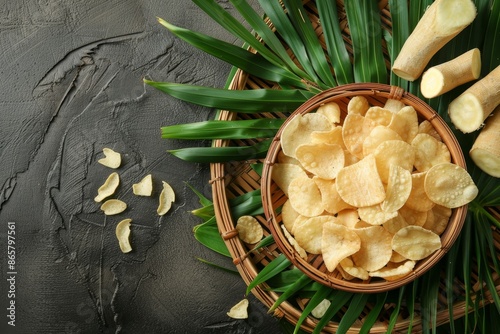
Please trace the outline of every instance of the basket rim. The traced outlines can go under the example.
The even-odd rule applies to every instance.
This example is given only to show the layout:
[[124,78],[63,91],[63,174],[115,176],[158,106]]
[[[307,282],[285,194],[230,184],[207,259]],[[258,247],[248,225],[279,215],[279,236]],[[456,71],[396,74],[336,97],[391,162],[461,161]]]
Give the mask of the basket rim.
[[428,271],[442,259],[456,240],[464,224],[467,213],[467,205],[452,209],[452,214],[445,230],[440,236],[443,246],[428,257],[417,262],[412,272],[400,279],[393,281],[360,282],[343,280],[335,277],[327,272],[319,270],[300,257],[281,230],[273,204],[271,189],[272,181],[271,177],[273,166],[281,149],[280,137],[284,128],[295,116],[313,111],[323,104],[345,98],[349,98],[359,95],[385,99],[394,99],[399,100],[408,106],[413,106],[419,115],[430,122],[442,138],[450,151],[452,162],[466,169],[465,158],[457,139],[443,118],[426,103],[414,95],[399,87],[377,83],[353,83],[335,87],[321,92],[313,96],[296,109],[286,120],[276,134],[269,148],[268,153],[265,159],[261,178],[261,194],[265,217],[277,244],[282,253],[298,268],[312,279],[322,284],[333,288],[350,292],[365,293],[375,293],[389,291],[410,283]]

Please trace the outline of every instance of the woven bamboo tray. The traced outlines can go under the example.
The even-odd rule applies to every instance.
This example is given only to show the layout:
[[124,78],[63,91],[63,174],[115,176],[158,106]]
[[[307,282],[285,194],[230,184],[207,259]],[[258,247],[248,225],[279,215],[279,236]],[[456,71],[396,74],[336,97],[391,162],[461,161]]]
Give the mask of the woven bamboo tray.
[[[235,228],[237,217],[232,217],[228,200],[260,188],[260,176],[253,170],[251,164],[256,161],[241,162],[219,163],[211,164],[211,180],[213,199],[219,231],[225,242],[233,259],[234,263],[242,278],[247,285],[254,279],[261,270],[281,253],[276,244],[264,248],[256,252],[252,252],[238,237]],[[277,88],[274,83],[265,81],[238,70],[233,76],[229,89],[234,90],[247,90],[263,88]],[[307,301],[296,299],[294,303],[284,302],[273,312],[275,317],[285,319],[293,324],[297,322]],[[260,114],[238,114],[227,111],[221,111],[218,115],[219,120],[251,119],[256,118],[287,118],[285,114],[278,112],[264,112]],[[445,291],[446,285],[443,272],[439,291],[437,321],[437,326],[450,322]],[[267,289],[265,284],[252,289],[252,293],[265,305],[270,308],[280,295]],[[371,329],[371,333],[386,333],[390,315],[396,305],[386,305],[378,320]],[[323,42],[321,28],[318,24],[317,12],[314,1],[305,1],[305,6],[315,27],[319,39]],[[218,147],[231,146],[245,146],[255,144],[254,140],[215,140],[212,145]],[[388,1],[379,1],[383,29],[391,29],[391,22],[390,15],[387,5]],[[453,306],[455,319],[460,318],[472,310],[466,310],[466,305],[463,299],[458,298]],[[478,269],[476,263],[471,263],[471,281],[475,292],[482,288],[478,280]],[[363,318],[372,310],[368,305],[349,331],[356,334],[361,327]],[[401,317],[397,322],[394,328],[395,332],[406,332],[410,324],[410,320]],[[346,15],[340,10],[339,15],[340,25],[345,34],[347,46],[350,52]],[[311,333],[317,324],[316,319],[309,317],[302,323],[302,329]],[[417,333],[422,330],[422,320],[417,311],[412,323],[412,332]],[[264,216],[256,216],[264,229],[265,237],[271,233],[268,224]],[[338,323],[331,321],[323,330],[328,333],[335,333],[338,327]],[[493,235],[496,249],[500,252],[500,234],[499,230],[494,230]],[[457,280],[455,289],[459,295],[465,291],[464,283]],[[483,297],[482,304],[492,303],[491,293],[487,292]],[[491,208],[491,213],[498,218],[500,214],[499,208]],[[500,282],[496,277],[496,291],[500,293]],[[343,8],[343,1],[338,1],[339,8]]]

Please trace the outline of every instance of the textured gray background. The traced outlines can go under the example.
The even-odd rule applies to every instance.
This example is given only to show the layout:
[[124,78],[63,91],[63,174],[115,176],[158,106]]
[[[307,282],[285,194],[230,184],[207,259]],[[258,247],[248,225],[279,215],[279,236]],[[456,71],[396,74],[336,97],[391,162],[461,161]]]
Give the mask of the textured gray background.
[[[238,45],[242,42],[231,36],[188,0],[147,1],[143,0],[87,0],[83,1],[43,0],[10,1],[2,0],[0,4],[0,203],[1,304],[0,333],[279,333],[277,320],[266,314],[266,308],[251,295],[250,318],[246,320],[232,320],[225,313],[244,296],[245,285],[241,278],[200,263],[196,258],[200,257],[228,267],[233,266],[230,261],[208,250],[195,241],[191,229],[201,221],[187,212],[198,207],[198,200],[186,186],[185,181],[210,196],[208,166],[183,162],[165,153],[167,149],[182,147],[184,143],[160,139],[160,126],[204,120],[214,117],[210,110],[180,102],[143,84],[142,77],[222,88],[230,69],[229,65],[200,52],[173,36],[156,22],[157,15],[179,26],[207,33]],[[111,171],[98,163],[103,147],[109,147],[123,153],[123,164],[118,170],[122,180],[116,196],[129,204],[127,214],[105,218],[93,199],[99,187]],[[16,328],[7,326],[8,288],[6,280],[7,222],[16,223]],[[114,234],[115,223],[125,217],[133,218],[133,253],[123,255],[119,250]],[[169,182],[178,196],[171,212],[160,219],[156,214],[157,196],[162,180]],[[152,198],[138,198],[131,193],[131,185],[150,172],[153,176],[157,190]],[[228,1],[218,1],[222,6],[229,7]]]

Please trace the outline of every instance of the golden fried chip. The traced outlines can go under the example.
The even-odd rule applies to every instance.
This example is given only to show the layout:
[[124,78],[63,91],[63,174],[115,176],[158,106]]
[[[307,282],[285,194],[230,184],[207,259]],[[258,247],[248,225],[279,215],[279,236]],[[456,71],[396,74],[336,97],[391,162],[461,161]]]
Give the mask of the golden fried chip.
[[411,172],[412,171],[415,158],[415,149],[409,144],[400,140],[390,140],[380,144],[374,152],[373,154],[376,160],[377,169],[381,179],[385,184],[389,181],[390,166],[393,165],[399,166]]
[[382,202],[381,207],[383,211],[388,212],[397,212],[407,201],[409,197],[412,190],[412,176],[410,172],[406,169],[397,165],[390,165],[389,176],[386,192],[386,199]]
[[343,210],[338,212],[336,222],[339,224],[346,226],[347,228],[354,229],[358,223],[359,221],[359,217],[358,213],[356,209],[345,209]]
[[105,157],[98,160],[98,164],[99,163],[107,167],[115,169],[118,168],[121,164],[121,154],[111,149],[107,148],[103,148],[103,153]]
[[399,214],[395,217],[384,223],[383,226],[391,235],[393,235],[402,228],[410,225],[405,221],[405,220],[402,215],[398,213]]
[[362,116],[358,114],[348,114],[345,119],[343,124],[342,131],[342,135],[345,146],[350,153],[359,159],[363,159],[363,143],[365,138],[367,137],[371,130],[375,125],[372,120],[367,120]]
[[115,215],[120,213],[126,210],[127,206],[128,205],[124,202],[120,200],[116,199],[111,199],[107,200],[102,204],[100,208],[104,213],[106,215]]
[[285,228],[286,228],[291,234],[293,230],[293,226],[296,219],[299,215],[292,206],[289,199],[283,204],[281,212],[282,220],[282,222]]
[[132,185],[133,193],[138,196],[151,196],[153,188],[152,175],[148,174],[141,180],[137,183]]
[[131,231],[130,228],[131,223],[132,219],[124,219],[118,223],[115,230],[115,234],[118,240],[120,249],[123,253],[127,253],[133,250],[132,249],[129,239]]
[[316,113],[323,115],[333,124],[337,124],[340,123],[340,113],[341,115],[340,109],[338,104],[334,102],[329,102],[327,103],[322,105],[317,109]]
[[272,168],[272,176],[271,174],[272,179],[283,192],[284,194],[288,196],[288,189],[290,182],[294,179],[298,177],[307,177],[307,175],[303,168],[299,164],[281,163],[275,163]]
[[344,151],[340,145],[336,144],[331,144],[318,143],[314,144],[306,144],[298,146],[296,150],[296,157],[304,168],[308,171],[321,178],[326,179],[335,179],[338,173],[344,166]]
[[381,225],[390,220],[398,215],[397,211],[385,211],[380,207],[382,206],[378,204],[371,206],[358,208],[358,213],[361,220],[371,225]]
[[431,209],[435,204],[434,202],[429,199],[426,193],[424,188],[424,184],[426,172],[422,172],[420,173],[414,173],[411,175],[412,181],[412,186],[410,195],[405,205],[407,207],[414,210],[419,211],[427,211]]
[[237,222],[235,227],[238,232],[239,238],[244,242],[250,244],[256,244],[262,239],[263,235],[263,229],[257,219],[252,216],[245,215],[247,216],[242,216],[238,218]]
[[429,170],[433,166],[442,163],[449,163],[451,160],[451,156],[447,146],[430,135],[422,133],[420,133],[412,140],[411,144],[415,149],[415,160],[414,165],[417,171],[422,172]]
[[349,100],[347,108],[348,114],[357,114],[363,116],[365,115],[367,111],[370,107],[370,105],[367,99],[363,96],[354,96]]
[[394,251],[393,252],[393,253],[390,260],[390,263],[398,263],[408,260],[405,257],[398,253]]
[[335,222],[335,217],[331,216],[315,216],[304,221],[296,222],[294,226],[294,233],[295,239],[300,246],[309,253],[314,254],[321,254],[322,250],[322,242],[323,226],[328,222]]
[[429,121],[425,120],[421,122],[418,127],[418,133],[424,133],[430,135],[440,142],[442,141],[442,139],[438,132],[437,132],[433,126]]
[[317,216],[323,213],[324,209],[321,203],[322,203],[321,193],[314,180],[307,177],[302,176],[296,178],[291,181],[288,190],[288,196],[292,206],[295,210],[295,211],[304,216],[311,217]]
[[452,213],[452,209],[439,205],[435,205],[428,213],[427,219],[423,227],[439,235],[443,233],[447,226]]
[[419,125],[417,112],[415,110],[412,106],[406,106],[393,115],[391,121],[388,127],[398,133],[405,142],[411,143],[412,141],[418,133],[418,129]]
[[171,208],[172,204],[175,200],[175,194],[173,189],[167,182],[163,181],[162,180],[163,187],[159,197],[159,204],[157,210],[157,214],[161,216],[166,214]]
[[299,255],[302,259],[307,260],[308,255],[307,254],[307,253],[298,243],[295,239],[286,228],[284,225],[281,225],[283,232],[288,241]]
[[450,163],[441,163],[429,169],[425,178],[424,185],[425,191],[430,199],[437,204],[450,208],[454,208],[462,206],[472,201],[478,195],[478,189],[471,177],[465,169],[457,165]]
[[374,155],[370,155],[354,164],[343,168],[337,175],[336,187],[339,194],[344,201],[352,206],[359,207],[369,206],[381,203],[385,198],[385,190],[378,173]]
[[365,115],[365,119],[369,121],[373,122],[373,127],[378,126],[388,126],[392,120],[393,114],[392,112],[388,110],[381,107],[375,106],[371,106],[367,111]]
[[409,260],[395,266],[388,266],[375,271],[370,272],[368,276],[375,277],[379,277],[384,278],[389,281],[395,278],[400,278],[405,276],[412,272],[415,265],[415,261]]
[[344,272],[345,271],[348,274],[354,277],[358,278],[362,280],[367,280],[369,279],[369,275],[367,270],[366,270],[361,267],[355,265],[351,258],[345,258],[340,262],[340,266]]
[[336,214],[340,211],[346,209],[353,208],[352,206],[343,201],[338,192],[335,184],[336,180],[327,180],[317,177],[312,178],[316,183],[320,191],[322,200],[323,209],[332,214]]
[[315,131],[330,131],[333,126],[324,115],[313,113],[309,113],[304,115],[298,114],[285,126],[281,135],[281,146],[283,151],[287,156],[295,158],[296,156],[296,148],[301,145],[309,143],[312,141],[311,137],[311,133]]
[[300,164],[297,159],[290,157],[284,154],[282,150],[281,149],[278,153],[277,158],[278,163],[285,164],[294,164],[300,166]]
[[408,226],[398,231],[394,236],[392,240],[392,249],[403,256],[410,260],[418,261],[425,258],[441,248],[441,240],[439,236],[433,232],[419,226]]
[[324,223],[321,244],[321,252],[323,256],[323,260],[327,268],[330,272],[334,271],[341,260],[357,252],[361,246],[361,241],[358,235],[352,230],[342,225],[338,224],[333,220],[330,220]]
[[361,239],[361,247],[359,251],[351,256],[356,265],[368,271],[373,271],[378,270],[385,266],[389,261],[392,255],[392,249],[391,244],[392,236],[386,229],[381,226],[373,226],[369,227],[357,229],[355,231]]
[[387,99],[384,105],[384,109],[390,110],[392,113],[396,113],[400,110],[406,106],[401,100],[391,99]]
[[120,182],[119,174],[115,172],[112,172],[108,177],[105,182],[98,190],[98,195],[93,199],[97,202],[101,202],[104,199],[114,194],[114,193],[118,186]]
[[389,128],[384,126],[378,125],[372,129],[370,133],[363,142],[363,155],[366,156],[374,152],[378,146],[382,143],[386,141],[393,140],[402,140],[402,138],[394,131]]
[[342,126],[337,126],[328,131],[316,131],[311,133],[311,135],[312,143],[316,143],[335,144],[340,145],[345,151],[346,149],[342,136]]
[[231,308],[229,312],[227,312],[227,314],[230,318],[237,319],[247,319],[248,317],[248,310],[249,302],[247,299],[243,299]]

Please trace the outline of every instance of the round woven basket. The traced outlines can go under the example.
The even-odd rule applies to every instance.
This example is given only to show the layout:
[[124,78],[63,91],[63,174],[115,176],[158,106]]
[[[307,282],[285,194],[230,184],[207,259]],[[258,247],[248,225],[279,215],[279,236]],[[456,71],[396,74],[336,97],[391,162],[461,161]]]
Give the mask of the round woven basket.
[[375,293],[387,291],[409,283],[423,274],[438,262],[452,245],[461,231],[467,212],[467,205],[452,210],[452,214],[445,230],[441,236],[442,247],[427,258],[418,261],[411,273],[399,279],[391,281],[373,279],[368,281],[362,281],[358,279],[345,280],[338,270],[329,273],[322,260],[322,256],[309,254],[307,261],[301,257],[284,234],[281,228],[281,216],[279,212],[285,196],[272,180],[273,166],[277,161],[281,146],[280,140],[283,129],[295,116],[313,112],[321,105],[332,101],[339,105],[341,112],[341,120],[346,117],[348,100],[355,96],[364,96],[372,106],[383,106],[388,99],[398,100],[415,109],[419,118],[419,122],[426,120],[430,122],[441,137],[450,152],[452,162],[466,169],[464,156],[457,140],[445,121],[429,106],[417,97],[397,87],[382,84],[366,83],[359,83],[341,86],[324,91],[316,95],[307,101],[291,114],[277,133],[269,149],[264,165],[262,174],[261,189],[264,211],[272,234],[279,248],[291,261],[298,268],[311,278],[318,282],[340,290],[362,293]]

